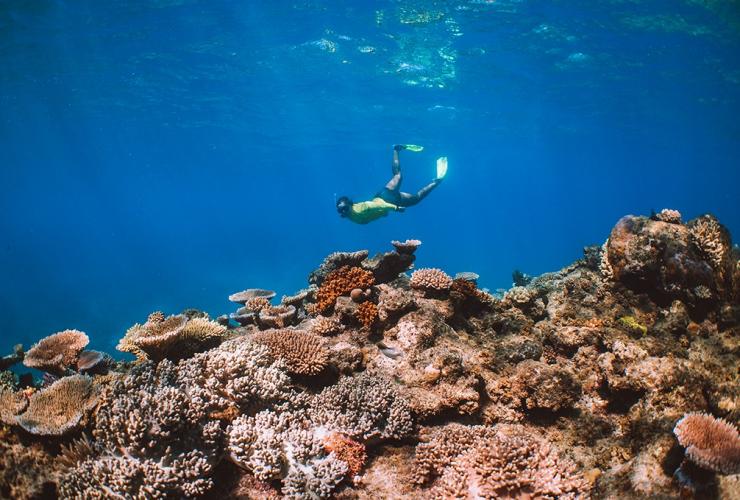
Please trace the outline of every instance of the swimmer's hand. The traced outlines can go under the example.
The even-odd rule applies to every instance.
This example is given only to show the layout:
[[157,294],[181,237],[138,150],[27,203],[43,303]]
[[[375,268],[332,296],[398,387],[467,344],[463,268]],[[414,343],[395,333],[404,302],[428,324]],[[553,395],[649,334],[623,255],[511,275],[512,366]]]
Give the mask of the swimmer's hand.
[[405,207],[397,206],[395,210],[398,212],[405,212]]

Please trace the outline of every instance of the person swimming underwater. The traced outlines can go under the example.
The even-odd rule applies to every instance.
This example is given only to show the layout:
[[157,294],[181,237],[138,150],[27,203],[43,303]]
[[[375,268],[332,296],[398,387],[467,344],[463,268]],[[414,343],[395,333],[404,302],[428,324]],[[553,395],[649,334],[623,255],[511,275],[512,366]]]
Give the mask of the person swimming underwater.
[[414,152],[422,152],[423,146],[410,145],[397,145],[393,146],[392,178],[386,185],[372,200],[354,203],[348,196],[341,196],[336,203],[336,207],[340,216],[358,224],[366,224],[385,216],[392,211],[403,212],[406,208],[417,204],[442,182],[447,172],[447,157],[441,157],[437,159],[437,175],[434,180],[422,188],[417,193],[413,194],[400,191],[402,177],[399,156],[399,151],[406,150]]

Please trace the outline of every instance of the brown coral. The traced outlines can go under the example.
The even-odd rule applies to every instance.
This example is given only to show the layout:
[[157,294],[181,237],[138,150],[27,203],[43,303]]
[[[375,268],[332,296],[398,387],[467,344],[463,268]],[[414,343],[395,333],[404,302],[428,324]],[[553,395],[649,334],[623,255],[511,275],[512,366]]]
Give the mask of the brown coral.
[[358,305],[356,312],[356,316],[364,328],[371,328],[375,323],[378,317],[378,309],[377,305],[370,301],[366,301]]
[[415,289],[430,292],[441,292],[448,291],[451,287],[453,283],[453,279],[441,270],[436,268],[426,268],[414,271],[411,276],[410,282],[410,286]]
[[740,474],[740,435],[737,430],[732,424],[707,414],[697,413],[689,413],[677,422],[674,432],[680,444],[686,448],[686,456],[693,462],[705,468],[724,474]]
[[171,316],[165,319],[162,314],[153,313],[143,325],[136,324],[128,330],[117,346],[118,350],[135,354],[139,360],[149,359],[158,361],[166,358],[176,360],[190,357],[195,353],[214,346],[227,334],[227,328],[220,324],[201,317],[196,317],[189,320],[185,315],[179,315]]
[[721,279],[724,279],[724,274],[729,254],[730,245],[726,240],[726,235],[720,223],[712,215],[706,215],[694,220],[690,224],[690,234],[692,240],[708,260],[712,266],[719,274]]
[[30,397],[28,407],[24,413],[18,416],[17,420],[18,424],[31,434],[47,436],[52,435],[61,436],[77,428],[85,414],[89,410],[97,403],[98,392],[90,377],[81,375],[75,375],[62,378],[40,391],[35,393]]
[[328,313],[333,307],[338,297],[351,293],[353,289],[359,288],[364,290],[371,287],[374,283],[374,278],[371,272],[358,267],[344,266],[329,273],[317,292],[317,307],[322,314]]
[[89,342],[88,336],[83,332],[76,330],[65,330],[45,338],[29,350],[23,361],[25,366],[57,374],[63,374],[67,368],[74,365],[79,354]]
[[329,352],[320,337],[301,330],[269,330],[255,334],[252,338],[255,342],[265,345],[272,355],[284,361],[289,372],[298,375],[316,375],[320,373],[327,367],[329,360]]
[[364,445],[338,432],[330,432],[323,440],[324,447],[326,451],[333,454],[338,459],[346,463],[348,467],[348,471],[351,476],[358,475],[362,470],[366,462],[367,458]]

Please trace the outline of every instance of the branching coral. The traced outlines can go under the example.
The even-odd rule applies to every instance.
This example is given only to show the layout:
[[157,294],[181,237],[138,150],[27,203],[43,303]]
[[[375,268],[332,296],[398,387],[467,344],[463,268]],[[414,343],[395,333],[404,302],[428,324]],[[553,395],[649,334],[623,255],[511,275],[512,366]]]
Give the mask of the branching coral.
[[228,449],[231,457],[235,462],[248,470],[258,479],[264,481],[279,479],[283,481],[283,494],[289,498],[327,498],[347,474],[348,465],[336,457],[328,454],[323,447],[321,437],[323,432],[320,428],[311,426],[307,415],[300,410],[277,412],[266,410],[251,416],[243,416],[234,421],[228,431],[229,436]]
[[53,435],[58,436],[63,435],[78,428],[87,411],[91,410],[97,404],[98,392],[90,377],[78,375],[62,378],[45,388],[33,394],[29,399],[28,406],[24,413],[17,417],[18,424],[31,434],[46,436]]
[[694,463],[708,469],[725,474],[740,474],[740,435],[733,425],[725,421],[706,414],[696,413],[688,413],[675,424],[674,433],[682,447],[686,447],[686,456]]
[[326,388],[317,396],[313,403],[314,421],[319,422],[327,428],[344,434],[353,439],[364,441],[380,439],[401,439],[409,435],[413,429],[413,421],[408,404],[400,395],[392,384],[382,378],[364,373],[354,377],[345,377],[335,385]]
[[550,444],[534,435],[522,426],[502,425],[492,428],[477,426],[462,430],[457,424],[451,424],[431,432],[429,442],[417,446],[417,461],[421,483],[436,475],[440,476],[434,484],[432,496],[446,498],[559,498],[563,499],[587,497],[590,489],[583,477],[575,472],[575,466],[569,461],[560,457]]
[[89,342],[88,336],[83,332],[76,330],[66,330],[47,337],[43,339],[29,350],[24,359],[24,365],[28,367],[57,374],[63,374],[67,369],[75,364],[79,354]]
[[378,318],[378,307],[373,302],[367,301],[360,304],[357,308],[356,312],[356,316],[359,321],[363,326],[363,327],[368,329],[372,327],[375,323]]
[[202,495],[212,486],[210,475],[218,451],[221,434],[219,423],[207,419],[207,402],[197,397],[192,397],[177,380],[177,368],[165,359],[155,367],[150,362],[137,366],[127,375],[112,382],[104,389],[93,429],[95,455],[78,457],[81,461],[70,465],[60,482],[61,495],[72,498],[89,498],[104,492],[109,497],[144,498],[181,498]]
[[453,283],[453,279],[441,270],[436,268],[427,268],[414,271],[411,276],[410,282],[410,286],[415,289],[430,292],[444,292],[449,290]]
[[177,380],[191,399],[202,401],[205,406],[203,410],[211,413],[229,411],[235,407],[247,407],[261,401],[272,401],[280,399],[286,395],[290,380],[285,372],[283,362],[276,362],[270,354],[267,347],[253,342],[246,337],[237,337],[223,343],[218,347],[204,353],[197,354],[192,358],[181,362],[178,366]]
[[164,359],[178,360],[189,357],[195,353],[216,346],[225,336],[228,330],[225,326],[202,317],[196,317],[189,319],[184,315],[176,315],[165,318],[161,312],[155,312],[149,316],[147,322],[142,325],[136,324],[128,330],[117,346],[118,350],[135,354],[139,360],[149,359],[157,361]]
[[316,375],[320,373],[327,367],[329,360],[329,352],[321,338],[313,334],[300,330],[269,330],[255,334],[252,338],[256,342],[267,346],[273,356],[284,361],[289,372],[299,375]]
[[724,279],[724,274],[729,255],[729,250],[730,246],[726,240],[726,236],[720,223],[712,215],[705,215],[695,220],[690,223],[690,232],[691,238],[694,243],[708,260],[713,268],[717,271],[722,279]]

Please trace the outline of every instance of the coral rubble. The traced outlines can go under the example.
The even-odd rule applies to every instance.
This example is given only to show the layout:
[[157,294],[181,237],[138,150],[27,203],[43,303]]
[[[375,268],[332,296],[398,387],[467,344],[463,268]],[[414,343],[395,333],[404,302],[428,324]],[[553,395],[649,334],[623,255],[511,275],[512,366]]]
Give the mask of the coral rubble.
[[394,250],[370,257],[368,251],[333,253],[309,277],[309,287],[273,306],[274,291],[251,288],[230,297],[240,308],[215,322],[196,310],[168,317],[159,311],[128,330],[118,349],[136,355],[136,362],[116,361],[103,353],[84,350],[88,336],[72,330],[43,339],[25,356],[24,364],[49,372],[38,382],[5,370],[24,357],[20,347],[0,365],[0,498],[122,498],[626,498],[731,497],[738,491],[738,454],[740,319],[740,263],[726,229],[710,214],[684,223],[676,210],[664,210],[650,217],[626,216],[617,222],[605,244],[584,249],[584,258],[559,271],[535,277],[520,275],[513,287],[498,297],[478,288],[479,276],[468,271],[451,275],[432,267],[409,274],[420,241],[393,242]]

